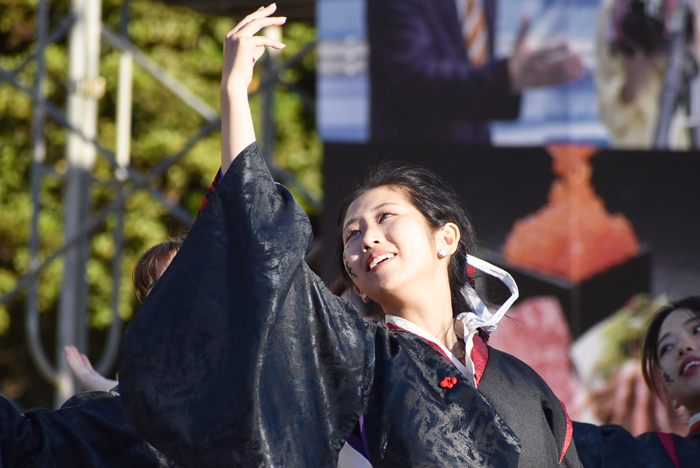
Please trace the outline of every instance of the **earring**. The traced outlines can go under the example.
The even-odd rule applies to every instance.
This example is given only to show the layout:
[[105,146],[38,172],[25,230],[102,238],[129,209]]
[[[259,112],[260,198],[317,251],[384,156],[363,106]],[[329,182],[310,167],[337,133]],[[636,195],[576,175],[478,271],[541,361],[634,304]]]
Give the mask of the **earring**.
[[364,303],[368,303],[368,296],[363,292],[362,291],[361,296],[362,300]]
[[440,249],[438,252],[438,257],[441,259],[446,257],[448,253],[445,249]]

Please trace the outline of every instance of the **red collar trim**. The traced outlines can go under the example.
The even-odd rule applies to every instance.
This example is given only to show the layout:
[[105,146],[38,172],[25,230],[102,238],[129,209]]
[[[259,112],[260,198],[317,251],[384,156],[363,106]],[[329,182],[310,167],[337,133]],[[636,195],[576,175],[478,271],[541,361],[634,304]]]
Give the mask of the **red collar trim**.
[[[489,356],[488,348],[479,333],[474,336],[472,351],[470,355],[474,364],[475,374],[475,380],[477,388],[485,371]],[[439,345],[427,339],[391,323],[386,323],[387,327],[391,329],[403,331],[418,336],[429,344],[451,363],[454,365],[453,361],[448,357]]]

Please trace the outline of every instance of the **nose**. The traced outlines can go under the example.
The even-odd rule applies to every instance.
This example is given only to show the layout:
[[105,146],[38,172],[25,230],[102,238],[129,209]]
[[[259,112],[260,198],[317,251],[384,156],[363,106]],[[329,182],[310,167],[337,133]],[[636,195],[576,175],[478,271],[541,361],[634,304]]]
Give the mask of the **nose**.
[[693,340],[687,337],[683,339],[683,340],[678,346],[677,351],[679,357],[680,357],[684,354],[691,351],[697,351],[697,347]]
[[370,227],[365,230],[362,241],[363,241],[363,253],[365,253],[372,249],[375,245],[379,244],[382,238],[381,232],[378,228],[374,227]]

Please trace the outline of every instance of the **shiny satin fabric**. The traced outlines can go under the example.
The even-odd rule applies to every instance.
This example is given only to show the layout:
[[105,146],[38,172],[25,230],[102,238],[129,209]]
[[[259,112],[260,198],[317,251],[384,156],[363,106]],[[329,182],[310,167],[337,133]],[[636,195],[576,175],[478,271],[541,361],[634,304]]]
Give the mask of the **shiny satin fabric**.
[[[120,385],[130,420],[145,439],[187,468],[229,466],[336,467],[338,454],[363,412],[372,463],[375,467],[416,466],[548,466],[541,463],[519,463],[522,441],[485,396],[464,379],[449,361],[421,338],[372,322],[365,322],[351,305],[333,295],[303,261],[312,236],[307,217],[283,187],[275,185],[254,143],[237,157],[200,214],[179,253],[154,288],[125,334],[119,364]],[[559,424],[542,424],[543,404],[523,405],[518,400],[498,403],[525,408],[518,417],[531,418],[547,435],[527,452],[545,452],[547,461],[558,455],[564,411],[555,415]],[[456,376],[457,384],[448,389],[439,384],[448,376]],[[579,466],[574,449],[570,466]],[[518,378],[529,379],[528,373],[519,372]],[[531,391],[537,403],[544,397]]]
[[174,464],[139,437],[128,421],[118,391],[114,389],[109,392],[83,392],[72,397],[57,411],[39,408],[20,414],[7,399],[0,397],[0,468],[175,468]]

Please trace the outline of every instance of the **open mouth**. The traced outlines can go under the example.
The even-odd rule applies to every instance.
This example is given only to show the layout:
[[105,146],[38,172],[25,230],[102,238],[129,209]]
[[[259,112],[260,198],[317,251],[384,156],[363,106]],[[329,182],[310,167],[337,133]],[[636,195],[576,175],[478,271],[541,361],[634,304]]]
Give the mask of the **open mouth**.
[[692,358],[688,360],[687,360],[682,363],[680,374],[681,376],[689,372],[691,372],[691,368],[692,369],[694,370],[698,366],[700,366],[700,360],[696,358]]
[[395,255],[391,253],[386,253],[377,256],[371,259],[371,260],[368,264],[367,270],[369,271],[373,269],[378,265],[390,259],[395,257]]

